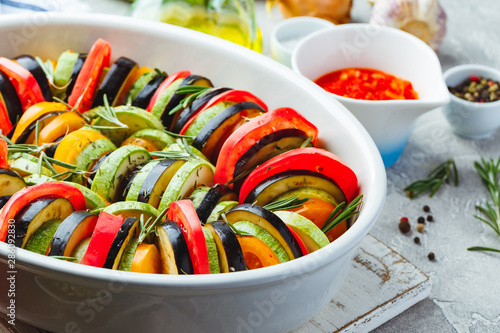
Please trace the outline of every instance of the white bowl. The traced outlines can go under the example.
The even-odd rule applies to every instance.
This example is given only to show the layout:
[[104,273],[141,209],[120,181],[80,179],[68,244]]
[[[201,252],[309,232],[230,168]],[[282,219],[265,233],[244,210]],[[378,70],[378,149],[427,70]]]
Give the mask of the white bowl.
[[[484,138],[489,136],[495,132],[500,126],[500,101],[484,103],[471,102],[460,98],[450,93],[451,100],[449,104],[443,108],[443,112],[454,133],[464,137],[475,139]],[[448,70],[444,74],[444,80],[448,87],[455,87],[473,75],[500,81],[500,71],[494,68],[482,65],[474,64],[466,64],[454,67]]]
[[294,49],[303,38],[312,33],[324,29],[336,26],[331,22],[320,18],[308,16],[299,16],[286,19],[275,25],[271,31],[270,38],[270,45],[272,58],[291,68],[291,57]]
[[[112,46],[112,58],[127,56],[143,65],[160,68],[170,73],[184,69],[210,78],[215,85],[249,90],[264,100],[270,108],[290,106],[305,114],[310,121],[318,126],[323,145],[341,157],[358,175],[361,191],[364,195],[364,206],[355,224],[336,241],[321,250],[290,262],[258,270],[215,275],[177,276],[145,274],[115,271],[60,261],[19,249],[15,253],[15,318],[51,331],[130,332],[274,332],[291,330],[308,320],[330,301],[343,282],[359,243],[369,231],[382,209],[386,192],[386,176],[382,161],[374,143],[361,125],[341,104],[330,99],[319,91],[314,84],[274,61],[257,53],[223,40],[179,27],[115,16],[97,15],[60,15],[43,13],[33,16],[5,16],[0,22],[0,41],[2,56],[12,57],[21,54],[33,54],[45,59],[55,59],[65,50],[86,51],[99,36],[109,41]],[[9,250],[7,244],[0,242],[0,289],[4,293],[0,299],[0,311],[6,312],[11,298],[7,297],[9,286],[6,274],[11,270],[7,264]]]
[[411,34],[392,28],[366,24],[345,24],[334,28],[315,32],[304,39],[296,48],[292,56],[292,68],[310,80],[314,80],[327,73],[337,70],[350,67],[371,68],[380,70],[411,82],[419,96],[419,100],[401,100],[371,101],[348,98],[329,93],[328,95],[338,100],[350,110],[360,121],[371,135],[377,146],[387,167],[396,162],[405,147],[413,128],[416,119],[422,114],[449,102],[449,93],[443,80],[440,63],[434,51],[425,43]]

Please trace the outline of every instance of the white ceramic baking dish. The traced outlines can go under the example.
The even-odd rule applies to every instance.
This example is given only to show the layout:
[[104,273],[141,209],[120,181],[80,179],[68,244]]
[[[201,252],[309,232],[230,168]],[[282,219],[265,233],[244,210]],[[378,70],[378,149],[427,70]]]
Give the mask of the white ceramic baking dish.
[[[360,123],[339,103],[328,98],[321,89],[284,66],[255,52],[210,36],[170,25],[141,21],[123,17],[94,15],[88,16],[74,16],[40,13],[33,16],[2,17],[0,21],[0,56],[12,57],[22,54],[38,55],[43,59],[55,59],[66,49],[84,52],[101,36],[112,44],[112,58],[127,56],[143,65],[160,68],[170,73],[185,69],[209,77],[215,85],[249,90],[265,101],[270,108],[292,106],[319,127],[321,144],[345,160],[357,174],[365,202],[357,222],[340,238],[322,250],[290,262],[258,270],[207,276],[173,276],[117,272],[62,261],[17,249],[15,269],[7,267],[8,249],[6,243],[0,243],[0,311],[5,311],[14,298],[16,319],[51,331],[64,332],[268,332],[288,331],[307,321],[332,299],[348,272],[350,262],[361,240],[369,231],[381,210],[385,199],[386,177],[382,160],[374,143]],[[15,275],[15,297],[7,297],[10,275]]]

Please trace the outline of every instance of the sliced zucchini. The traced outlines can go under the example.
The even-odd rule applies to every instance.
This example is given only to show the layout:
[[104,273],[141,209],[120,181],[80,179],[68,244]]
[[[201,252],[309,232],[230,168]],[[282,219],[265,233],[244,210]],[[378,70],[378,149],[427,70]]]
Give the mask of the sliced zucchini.
[[240,221],[247,221],[255,224],[269,232],[282,245],[290,259],[294,259],[303,256],[303,254],[297,241],[284,222],[275,214],[259,206],[250,204],[243,204],[233,208],[225,214],[226,220],[234,224]]
[[274,201],[278,201],[292,198],[297,196],[299,199],[301,198],[320,199],[325,201],[335,206],[339,204],[334,197],[325,191],[317,188],[309,187],[303,187],[288,191],[277,197]]
[[59,57],[56,65],[54,70],[53,79],[53,83],[54,83],[51,87],[52,95],[61,99],[65,101],[66,95],[66,89],[70,82],[72,72],[75,65],[79,58],[79,54],[75,52],[69,51],[64,51]]
[[125,271],[130,271],[135,253],[139,244],[139,239],[135,237],[133,237],[126,245],[121,258],[120,263],[118,267],[118,270]]
[[218,254],[221,273],[226,273],[246,270],[245,262],[242,250],[235,234],[229,225],[223,221],[214,221],[205,225],[211,231],[216,244]]
[[51,198],[49,197],[36,200],[28,204],[19,211],[15,218],[15,245],[19,247],[24,248],[36,230],[48,221],[57,220],[62,221],[71,214],[74,210],[73,206],[70,201],[64,198]]
[[175,221],[168,221],[157,227],[157,236],[156,240],[160,254],[162,265],[162,274],[194,274],[194,272],[187,244],[182,232],[181,228]]
[[25,183],[29,186],[38,185],[36,184],[44,183],[50,181],[54,181],[56,180],[48,176],[39,174],[31,174],[31,175],[24,177],[24,179]]
[[237,201],[222,201],[218,203],[217,204],[211,212],[209,216],[206,220],[206,222],[216,221],[222,219],[222,214],[225,213],[231,209],[239,204]]
[[277,197],[291,190],[303,187],[315,188],[326,192],[334,198],[337,203],[346,201],[345,195],[335,182],[331,179],[319,173],[307,170],[292,170],[280,173],[266,179],[256,186],[247,196],[245,200],[246,203],[252,203],[260,206],[264,206],[272,201]]
[[57,219],[53,220],[47,221],[36,230],[31,237],[27,243],[25,249],[32,252],[44,255],[46,254],[48,250],[53,236],[60,225],[62,221]]
[[[87,171],[91,172],[95,163],[101,159],[105,155],[117,149],[115,145],[107,138],[102,138],[88,143],[79,154],[78,154],[73,162],[77,170]],[[74,183],[85,184],[86,182],[85,177],[82,175],[74,175],[71,179]],[[92,173],[88,176],[93,179],[96,176]]]
[[72,182],[66,182],[72,185],[81,191],[84,196],[86,204],[86,209],[93,210],[99,208],[103,208],[109,205],[110,204],[106,201],[99,195],[93,191],[86,187],[80,184]]
[[146,109],[156,91],[161,84],[168,75],[155,70],[153,72],[145,74],[139,79],[137,81],[132,87],[128,95],[127,96],[127,100],[132,98],[132,106],[144,109]]
[[208,258],[209,258],[210,272],[212,274],[216,274],[221,273],[221,271],[219,261],[219,257],[216,243],[211,230],[206,226],[204,225],[202,228],[205,238],[207,246]]
[[12,170],[8,169],[0,169],[0,196],[11,195],[26,187],[27,185],[24,179],[16,172]]
[[103,268],[118,269],[123,253],[127,245],[134,235],[135,235],[139,225],[139,219],[132,217],[127,217],[124,221],[121,227],[115,237],[108,252]]
[[115,145],[120,146],[123,141],[134,133],[140,130],[150,128],[161,130],[163,130],[163,126],[159,119],[149,112],[143,109],[131,106],[120,106],[114,107],[114,111],[118,120],[127,126],[127,128],[117,128],[116,125],[103,118],[100,117],[96,119],[93,125],[98,126],[110,126],[116,128],[109,129],[100,129],[101,132],[112,141]]
[[207,192],[211,189],[209,186],[199,186],[193,191],[189,197],[189,199],[193,202],[193,206],[196,208],[199,206]]
[[145,149],[135,146],[130,145],[119,148],[109,155],[107,159],[102,164],[97,171],[90,189],[99,195],[109,202],[115,202],[117,198],[119,186],[121,182],[127,175],[129,171],[133,169],[138,165],[145,163],[151,159],[151,155]]
[[171,144],[175,143],[176,141],[174,137],[161,130],[150,128],[146,128],[148,129],[143,129],[136,132],[131,135],[128,139],[134,138],[138,138],[143,139],[149,142],[155,146],[156,150],[160,151],[164,149]]
[[142,215],[145,223],[150,219],[150,218],[154,220],[159,214],[158,210],[146,203],[130,201],[124,202],[118,202],[110,205],[106,207],[103,211],[117,216],[122,215],[124,219],[128,217],[134,217],[140,219]]
[[53,174],[50,170],[43,166],[39,168],[38,158],[31,155],[25,153],[17,154],[11,156],[16,158],[9,160],[9,164],[12,171],[16,172],[22,177],[26,177],[33,174],[38,174],[41,170],[41,174],[46,176],[50,176]]
[[198,205],[194,205],[196,209],[197,214],[202,224],[206,223],[208,218],[218,203],[222,201],[237,201],[237,195],[227,186],[223,184],[217,184],[208,189]]
[[98,216],[85,211],[75,211],[66,218],[59,226],[59,227],[53,236],[50,245],[50,250],[48,254],[50,256],[72,256],[73,251],[81,241],[87,238],[90,238],[96,224]]
[[159,210],[162,211],[168,207],[173,202],[188,197],[194,190],[196,188],[200,186],[212,186],[213,182],[214,168],[212,164],[204,160],[191,160],[182,165],[172,178],[161,199],[159,206]]
[[80,263],[81,260],[84,256],[88,248],[91,238],[92,237],[88,237],[82,240],[76,245],[71,253],[71,257],[76,258],[75,262]]

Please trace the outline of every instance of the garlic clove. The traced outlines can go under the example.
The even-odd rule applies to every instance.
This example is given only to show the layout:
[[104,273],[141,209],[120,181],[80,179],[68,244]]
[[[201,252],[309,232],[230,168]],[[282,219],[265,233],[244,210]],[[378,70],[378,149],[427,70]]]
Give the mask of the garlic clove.
[[442,42],[446,32],[446,15],[444,11],[437,0],[376,0],[373,6],[370,23],[393,27],[400,29],[416,36],[425,42],[437,52]]

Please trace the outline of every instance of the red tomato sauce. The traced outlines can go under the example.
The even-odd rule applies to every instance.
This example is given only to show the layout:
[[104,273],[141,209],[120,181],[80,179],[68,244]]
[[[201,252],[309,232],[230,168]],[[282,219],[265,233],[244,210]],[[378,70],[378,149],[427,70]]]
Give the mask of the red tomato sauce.
[[385,100],[408,99],[418,99],[418,94],[413,88],[411,82],[404,80],[392,75],[374,69],[358,68],[347,68],[329,73],[322,76],[314,81],[324,89],[332,93],[345,97],[367,100]]

